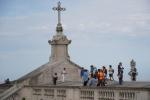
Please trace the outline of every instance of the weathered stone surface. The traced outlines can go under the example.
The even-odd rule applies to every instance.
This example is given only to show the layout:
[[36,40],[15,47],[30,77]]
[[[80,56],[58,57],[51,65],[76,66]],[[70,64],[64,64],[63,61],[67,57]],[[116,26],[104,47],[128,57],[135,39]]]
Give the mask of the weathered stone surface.
[[[48,41],[51,46],[52,46],[51,50],[51,54],[49,62],[41,66],[35,70],[20,78],[15,82],[16,84],[7,90],[0,94],[0,100],[24,100],[22,99],[31,100],[99,100],[150,100],[150,83],[148,82],[124,82],[123,85],[119,85],[118,82],[114,81],[107,81],[107,85],[104,87],[89,87],[85,86],[85,87],[82,86],[82,82],[80,77],[80,73],[81,67],[70,60],[70,57],[68,53],[68,45],[72,42],[64,35],[63,34],[63,30],[61,25],[57,31],[56,35],[53,36],[53,39]],[[58,73],[58,81],[56,86],[52,86],[52,77],[54,73]],[[65,82],[61,82],[61,72],[62,72],[65,67],[66,69],[66,78]]]
[[67,40],[69,39],[64,35],[55,35],[54,37],[53,35],[53,39],[48,41],[51,46],[51,51],[50,62],[53,62],[51,63],[61,60],[69,59],[70,61],[70,57],[68,53],[68,46],[71,42],[71,40]]
[[37,69],[30,73],[19,79],[18,82],[20,82],[24,81],[28,79],[29,84],[39,85],[40,84],[52,84],[52,77],[54,73],[57,73],[58,75],[58,81],[61,81],[61,73],[64,67],[65,69],[66,67],[66,73],[67,71],[66,77],[66,81],[81,81],[81,79],[79,75],[80,75],[80,66],[79,66],[75,64],[69,60],[64,60],[66,61],[60,61],[52,63],[50,63],[50,62],[44,65],[43,65]]
[[32,85],[37,85],[42,84],[40,85],[48,84],[52,84],[52,78],[55,72],[56,73],[58,74],[58,81],[61,81],[61,73],[65,67],[67,72],[66,76],[66,80],[64,81],[81,81],[80,74],[81,67],[78,65],[74,63],[70,60],[70,57],[68,53],[68,46],[71,42],[71,40],[68,40],[66,36],[62,34],[61,35],[57,35],[53,36],[53,39],[48,41],[51,46],[51,54],[49,62],[45,64],[28,74],[17,80],[19,83],[25,81],[27,81],[24,83]]
[[11,85],[13,84],[0,84],[0,94],[3,93],[3,92],[13,86]]

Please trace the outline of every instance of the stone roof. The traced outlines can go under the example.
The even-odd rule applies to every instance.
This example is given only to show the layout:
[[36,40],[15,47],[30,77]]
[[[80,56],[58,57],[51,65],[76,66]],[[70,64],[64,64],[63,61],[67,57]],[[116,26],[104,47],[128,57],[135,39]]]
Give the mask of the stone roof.
[[53,66],[62,62],[58,62],[52,63],[48,62],[48,63],[42,65],[36,69],[29,73],[25,75],[17,80],[15,80],[19,82],[24,80],[26,80],[24,79],[30,78],[38,74],[39,74],[45,69],[50,66]]
[[67,61],[68,62],[74,66],[80,69],[82,68],[80,66],[76,64],[72,61],[69,59],[64,60],[66,61],[62,61],[52,62],[54,63],[49,62],[47,63],[42,65],[36,69],[31,72],[16,80],[18,82],[24,81],[26,79],[31,78],[39,74],[40,74],[45,70],[50,67],[58,66],[63,63]]

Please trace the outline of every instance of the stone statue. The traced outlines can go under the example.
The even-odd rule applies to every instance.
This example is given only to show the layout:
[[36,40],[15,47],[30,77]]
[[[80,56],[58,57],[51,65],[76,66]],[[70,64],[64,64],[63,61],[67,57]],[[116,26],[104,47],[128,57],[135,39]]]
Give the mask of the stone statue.
[[131,77],[131,81],[136,81],[136,77],[138,74],[136,67],[136,62],[132,59],[130,63],[131,69],[129,73],[128,73]]

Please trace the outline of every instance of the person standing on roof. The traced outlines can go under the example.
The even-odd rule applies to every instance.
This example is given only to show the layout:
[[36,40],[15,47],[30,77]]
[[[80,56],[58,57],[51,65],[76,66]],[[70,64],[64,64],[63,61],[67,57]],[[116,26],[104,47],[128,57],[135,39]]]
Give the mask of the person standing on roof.
[[111,81],[115,79],[113,78],[114,70],[110,64],[109,67],[109,71],[108,69],[109,73],[109,78]]
[[56,85],[58,77],[56,72],[53,76],[53,85]]
[[66,70],[66,69],[65,67],[61,73],[62,77],[62,82],[65,82],[66,78],[66,73],[67,75]]
[[123,71],[124,69],[121,62],[120,62],[118,66],[118,74],[119,84],[122,85],[123,79]]
[[104,82],[105,78],[105,77],[104,73],[102,69],[98,69],[97,78],[98,78],[98,82],[97,86],[105,86],[105,82],[104,84],[105,80]]
[[83,75],[82,80],[83,78],[83,86],[87,86],[87,84],[89,79],[88,75],[89,76],[88,70],[86,69],[85,68]]
[[97,86],[97,80],[96,75],[95,77],[92,73],[88,82],[88,86]]

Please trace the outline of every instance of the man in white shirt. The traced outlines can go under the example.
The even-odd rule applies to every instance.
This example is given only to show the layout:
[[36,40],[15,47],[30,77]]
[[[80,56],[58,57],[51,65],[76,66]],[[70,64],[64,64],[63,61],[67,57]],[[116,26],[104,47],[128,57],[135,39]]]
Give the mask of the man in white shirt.
[[61,74],[62,74],[62,82],[65,82],[67,72],[66,74],[66,68],[64,68]]

